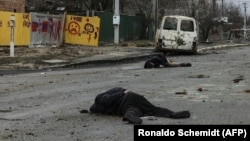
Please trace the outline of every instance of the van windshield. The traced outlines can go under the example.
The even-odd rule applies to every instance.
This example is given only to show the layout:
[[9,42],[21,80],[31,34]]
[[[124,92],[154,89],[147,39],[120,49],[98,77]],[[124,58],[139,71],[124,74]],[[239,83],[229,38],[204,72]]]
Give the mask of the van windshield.
[[170,30],[177,30],[177,22],[178,22],[176,18],[166,18],[165,20],[163,29]]
[[194,25],[193,21],[189,20],[182,20],[181,23],[181,31],[193,32],[194,30]]

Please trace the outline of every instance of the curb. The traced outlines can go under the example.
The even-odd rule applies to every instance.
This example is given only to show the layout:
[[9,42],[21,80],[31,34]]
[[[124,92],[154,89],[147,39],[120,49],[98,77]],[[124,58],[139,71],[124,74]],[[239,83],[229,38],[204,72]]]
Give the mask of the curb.
[[[113,63],[128,62],[137,60],[143,60],[149,58],[151,56],[155,55],[162,54],[162,52],[148,52],[141,55],[136,55],[120,56],[116,56],[100,59],[90,60],[92,59],[85,61],[75,62],[71,62],[71,63],[58,66],[55,68],[61,67],[68,68],[73,67],[75,68],[81,66],[89,66],[104,65],[109,63]],[[205,51],[219,49],[233,47],[241,47],[249,45],[250,44],[233,44],[231,45],[228,44],[224,45],[217,45],[209,47],[207,47],[200,49],[197,50],[198,53],[205,52]]]
[[92,66],[100,65],[104,65],[109,63],[113,63],[116,64],[114,63],[127,62],[143,60],[150,57],[150,56],[160,54],[162,53],[149,53],[147,54],[136,56],[131,56],[127,57],[129,56],[121,57],[116,57],[97,60],[92,60],[81,62],[72,63],[66,64],[63,66],[65,68],[81,66],[87,66],[94,65]]
[[203,52],[208,50],[212,50],[225,48],[232,47],[240,47],[247,46],[250,44],[235,44],[231,45],[220,45],[208,47],[196,50],[198,51],[196,52]]

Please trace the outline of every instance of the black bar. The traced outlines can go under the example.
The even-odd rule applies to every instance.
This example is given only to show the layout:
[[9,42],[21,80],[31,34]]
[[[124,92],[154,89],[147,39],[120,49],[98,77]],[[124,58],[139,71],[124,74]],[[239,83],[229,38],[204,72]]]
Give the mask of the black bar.
[[143,139],[155,139],[155,141],[166,140],[170,139],[172,140],[185,139],[200,140],[209,139],[213,141],[250,141],[250,129],[250,125],[134,125],[134,141],[139,141]]

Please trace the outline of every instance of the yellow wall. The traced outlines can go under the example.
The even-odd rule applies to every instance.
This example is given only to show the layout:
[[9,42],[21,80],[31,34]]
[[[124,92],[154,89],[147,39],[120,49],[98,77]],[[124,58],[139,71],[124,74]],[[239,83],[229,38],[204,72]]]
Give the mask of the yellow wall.
[[11,15],[15,15],[15,24],[14,41],[15,45],[20,46],[24,45],[28,45],[30,40],[30,15],[25,13],[20,13],[4,12],[0,11],[0,44],[1,46],[5,46],[10,44],[10,34],[11,30],[10,25],[10,19]]
[[100,18],[98,17],[86,17],[70,15],[67,15],[66,19],[65,28],[65,43],[74,44],[84,45],[91,46],[98,46],[100,27]]
[[[66,15],[66,19],[64,31],[64,42],[70,44],[74,44],[97,47],[99,42],[100,22],[100,18],[98,17],[86,17],[70,15]],[[5,12],[0,11],[0,46],[8,46],[10,43],[10,34],[11,30],[10,25],[10,19],[11,15],[15,15],[15,33],[14,42],[15,46],[28,46],[30,43],[30,29],[31,19],[30,14],[25,13],[21,13]]]

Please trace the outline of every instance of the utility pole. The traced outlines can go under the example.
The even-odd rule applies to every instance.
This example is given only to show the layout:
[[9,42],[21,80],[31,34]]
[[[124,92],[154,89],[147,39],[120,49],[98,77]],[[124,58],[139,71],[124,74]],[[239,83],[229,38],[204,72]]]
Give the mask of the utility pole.
[[11,35],[10,38],[11,42],[10,40],[10,57],[14,57],[14,39],[15,25],[15,15],[11,15],[10,20],[11,33],[9,34]]
[[244,38],[246,41],[246,21],[247,17],[246,12],[247,6],[246,2],[243,3],[244,7],[244,15],[245,13],[244,18]]
[[114,44],[119,44],[119,28],[120,20],[119,5],[119,0],[114,0],[114,7],[115,5],[114,10],[113,22],[114,28]]

